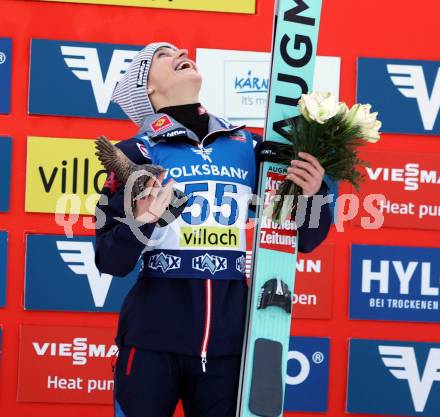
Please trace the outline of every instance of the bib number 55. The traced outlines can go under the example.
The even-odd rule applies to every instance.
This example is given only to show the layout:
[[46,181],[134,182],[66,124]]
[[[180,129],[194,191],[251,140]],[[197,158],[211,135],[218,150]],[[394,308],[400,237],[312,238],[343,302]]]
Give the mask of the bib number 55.
[[[212,210],[215,221],[221,225],[225,225],[229,226],[234,224],[237,220],[239,215],[239,210],[236,198],[230,195],[226,195],[226,193],[233,194],[237,194],[237,186],[234,184],[216,183],[213,207],[210,206],[210,203],[207,198],[196,194],[210,191],[209,190],[209,184],[205,182],[206,183],[193,183],[187,184],[186,183],[184,193],[190,196],[185,211],[182,215],[183,220],[190,225],[199,225],[205,222],[210,215]],[[223,206],[229,206],[229,216],[225,216],[222,211]],[[195,205],[199,206],[200,210],[198,215],[193,215],[193,206]]]

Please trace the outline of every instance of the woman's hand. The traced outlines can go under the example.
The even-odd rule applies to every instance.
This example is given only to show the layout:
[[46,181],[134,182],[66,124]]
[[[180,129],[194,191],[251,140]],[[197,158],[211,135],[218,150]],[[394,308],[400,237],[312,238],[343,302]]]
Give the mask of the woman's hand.
[[171,201],[173,194],[173,188],[174,180],[170,179],[165,186],[162,186],[162,182],[166,173],[162,173],[157,177],[150,178],[147,182],[143,197],[135,201],[134,215],[135,219],[144,223],[152,223],[157,221],[161,217],[168,207]]
[[296,184],[301,187],[305,196],[311,196],[317,193],[321,186],[325,171],[317,159],[309,153],[299,152],[298,156],[305,160],[304,161],[296,160],[291,160],[291,165],[287,170],[287,174],[286,178],[292,181]]

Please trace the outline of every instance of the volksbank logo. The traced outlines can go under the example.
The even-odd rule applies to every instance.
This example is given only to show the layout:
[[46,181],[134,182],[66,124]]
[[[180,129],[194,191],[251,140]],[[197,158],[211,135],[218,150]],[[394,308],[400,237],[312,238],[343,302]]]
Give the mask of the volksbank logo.
[[58,41],[32,39],[29,109],[30,113],[113,118],[121,119],[126,117],[116,104],[110,101],[111,97],[116,85],[127,70],[133,59],[141,47],[129,45],[120,45]]
[[204,160],[210,162],[208,163],[212,163],[212,160],[210,156],[212,153],[213,149],[211,148],[207,149],[202,147],[200,149],[196,149],[192,148],[191,149],[194,153],[202,157],[203,159]]
[[415,411],[420,412],[424,411],[433,383],[440,380],[440,348],[431,348],[425,364],[418,364],[416,357],[414,347],[400,346],[391,346],[381,345],[378,347],[383,362],[393,376],[400,380],[407,380]]
[[[125,279],[114,279],[113,275],[99,272],[95,263],[95,257],[94,238],[85,236],[67,240],[64,236],[50,235],[28,235],[26,241],[26,273],[25,306],[27,310],[91,311],[114,312],[119,311],[122,301],[136,280],[137,273],[140,268],[135,268]],[[106,253],[100,253],[101,257],[105,258]]]
[[200,271],[208,271],[212,274],[215,274],[216,272],[223,271],[227,269],[227,259],[219,256],[213,255],[207,253],[203,255],[192,258],[192,265],[193,269]]
[[105,273],[101,274],[96,267],[94,261],[95,253],[92,242],[70,241],[57,241],[56,244],[59,251],[59,254],[68,267],[76,274],[79,276],[86,275],[93,298],[96,307],[103,307],[110,287],[113,276]]
[[350,315],[351,318],[412,321],[429,321],[436,322],[440,321],[439,313],[440,309],[440,289],[439,285],[440,267],[439,259],[440,255],[440,250],[435,248],[353,245],[351,253]]
[[371,103],[374,109],[379,112],[383,124],[382,131],[400,133],[423,133],[439,135],[440,130],[440,123],[438,117],[440,106],[440,63],[436,61],[422,61],[382,59],[360,58],[358,62],[358,101]]
[[158,254],[151,256],[148,261],[148,267],[155,270],[160,269],[165,273],[171,270],[175,270],[180,269],[181,265],[181,258],[176,256],[171,255],[167,255],[162,252]]
[[347,405],[348,413],[383,414],[438,417],[440,410],[440,344],[415,342],[354,339],[350,339],[350,346]]
[[105,75],[99,59],[97,48],[79,47],[61,45],[60,49],[66,63],[76,77],[81,80],[90,82],[93,92],[99,113],[106,113],[110,103],[110,99],[116,85],[119,81],[130,65],[137,51],[132,51],[117,49],[114,50],[107,70]]
[[424,70],[422,65],[396,65],[388,64],[387,69],[392,81],[402,95],[407,98],[416,100],[418,106],[425,130],[433,130],[440,107],[440,65],[437,72],[432,90],[429,91],[425,77]]

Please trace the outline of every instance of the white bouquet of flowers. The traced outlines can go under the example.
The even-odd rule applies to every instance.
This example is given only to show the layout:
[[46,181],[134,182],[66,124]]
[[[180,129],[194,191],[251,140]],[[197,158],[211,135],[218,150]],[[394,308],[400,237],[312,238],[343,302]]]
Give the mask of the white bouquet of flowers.
[[[292,120],[290,127],[285,136],[289,140],[289,144],[280,144],[278,150],[279,162],[288,165],[292,159],[299,159],[298,152],[308,152],[316,157],[324,169],[326,174],[334,180],[345,180],[350,182],[358,191],[359,185],[363,178],[355,166],[368,164],[358,158],[358,147],[368,142],[373,143],[380,139],[381,122],[377,118],[377,112],[371,113],[371,106],[367,104],[355,104],[349,109],[345,103],[337,101],[331,93],[312,92],[308,94],[303,94],[298,104],[300,115]],[[272,214],[272,219],[277,222],[281,222],[285,214],[294,212],[302,189],[291,181],[285,180],[278,191],[279,197],[275,198],[268,209]],[[285,199],[288,194],[291,198]]]

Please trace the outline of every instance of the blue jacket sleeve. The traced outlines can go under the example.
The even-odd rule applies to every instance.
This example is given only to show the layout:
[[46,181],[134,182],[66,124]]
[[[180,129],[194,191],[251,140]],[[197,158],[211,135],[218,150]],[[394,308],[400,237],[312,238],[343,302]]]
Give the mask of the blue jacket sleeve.
[[[124,205],[124,187],[119,182],[113,173],[109,173],[105,183],[101,192],[101,197],[96,207],[95,218],[100,219],[104,219],[103,224],[95,229],[96,237],[95,264],[100,272],[122,277],[125,276],[133,270],[145,246],[142,242],[139,241],[133,233],[128,225],[115,219],[115,217],[125,218]],[[135,139],[119,142],[116,146],[124,152],[132,161],[138,164],[151,163],[145,149],[141,143]],[[139,229],[145,237],[149,238],[153,232],[155,223],[141,225]],[[108,204],[104,203],[108,198]]]
[[[308,198],[306,202],[307,203],[305,211],[304,220],[298,230],[299,239],[298,242],[298,251],[304,253],[308,253],[312,251],[324,241],[328,234],[331,223],[331,214],[329,204],[328,202],[322,205],[321,208],[320,213],[316,212],[313,205],[313,198]],[[254,141],[255,157],[257,165],[257,179],[259,174],[260,160],[258,150],[258,145],[262,140],[262,136],[252,133],[253,141]],[[320,189],[316,195],[326,196],[328,192],[328,188],[324,181],[323,182]],[[317,221],[317,227],[313,227]]]

